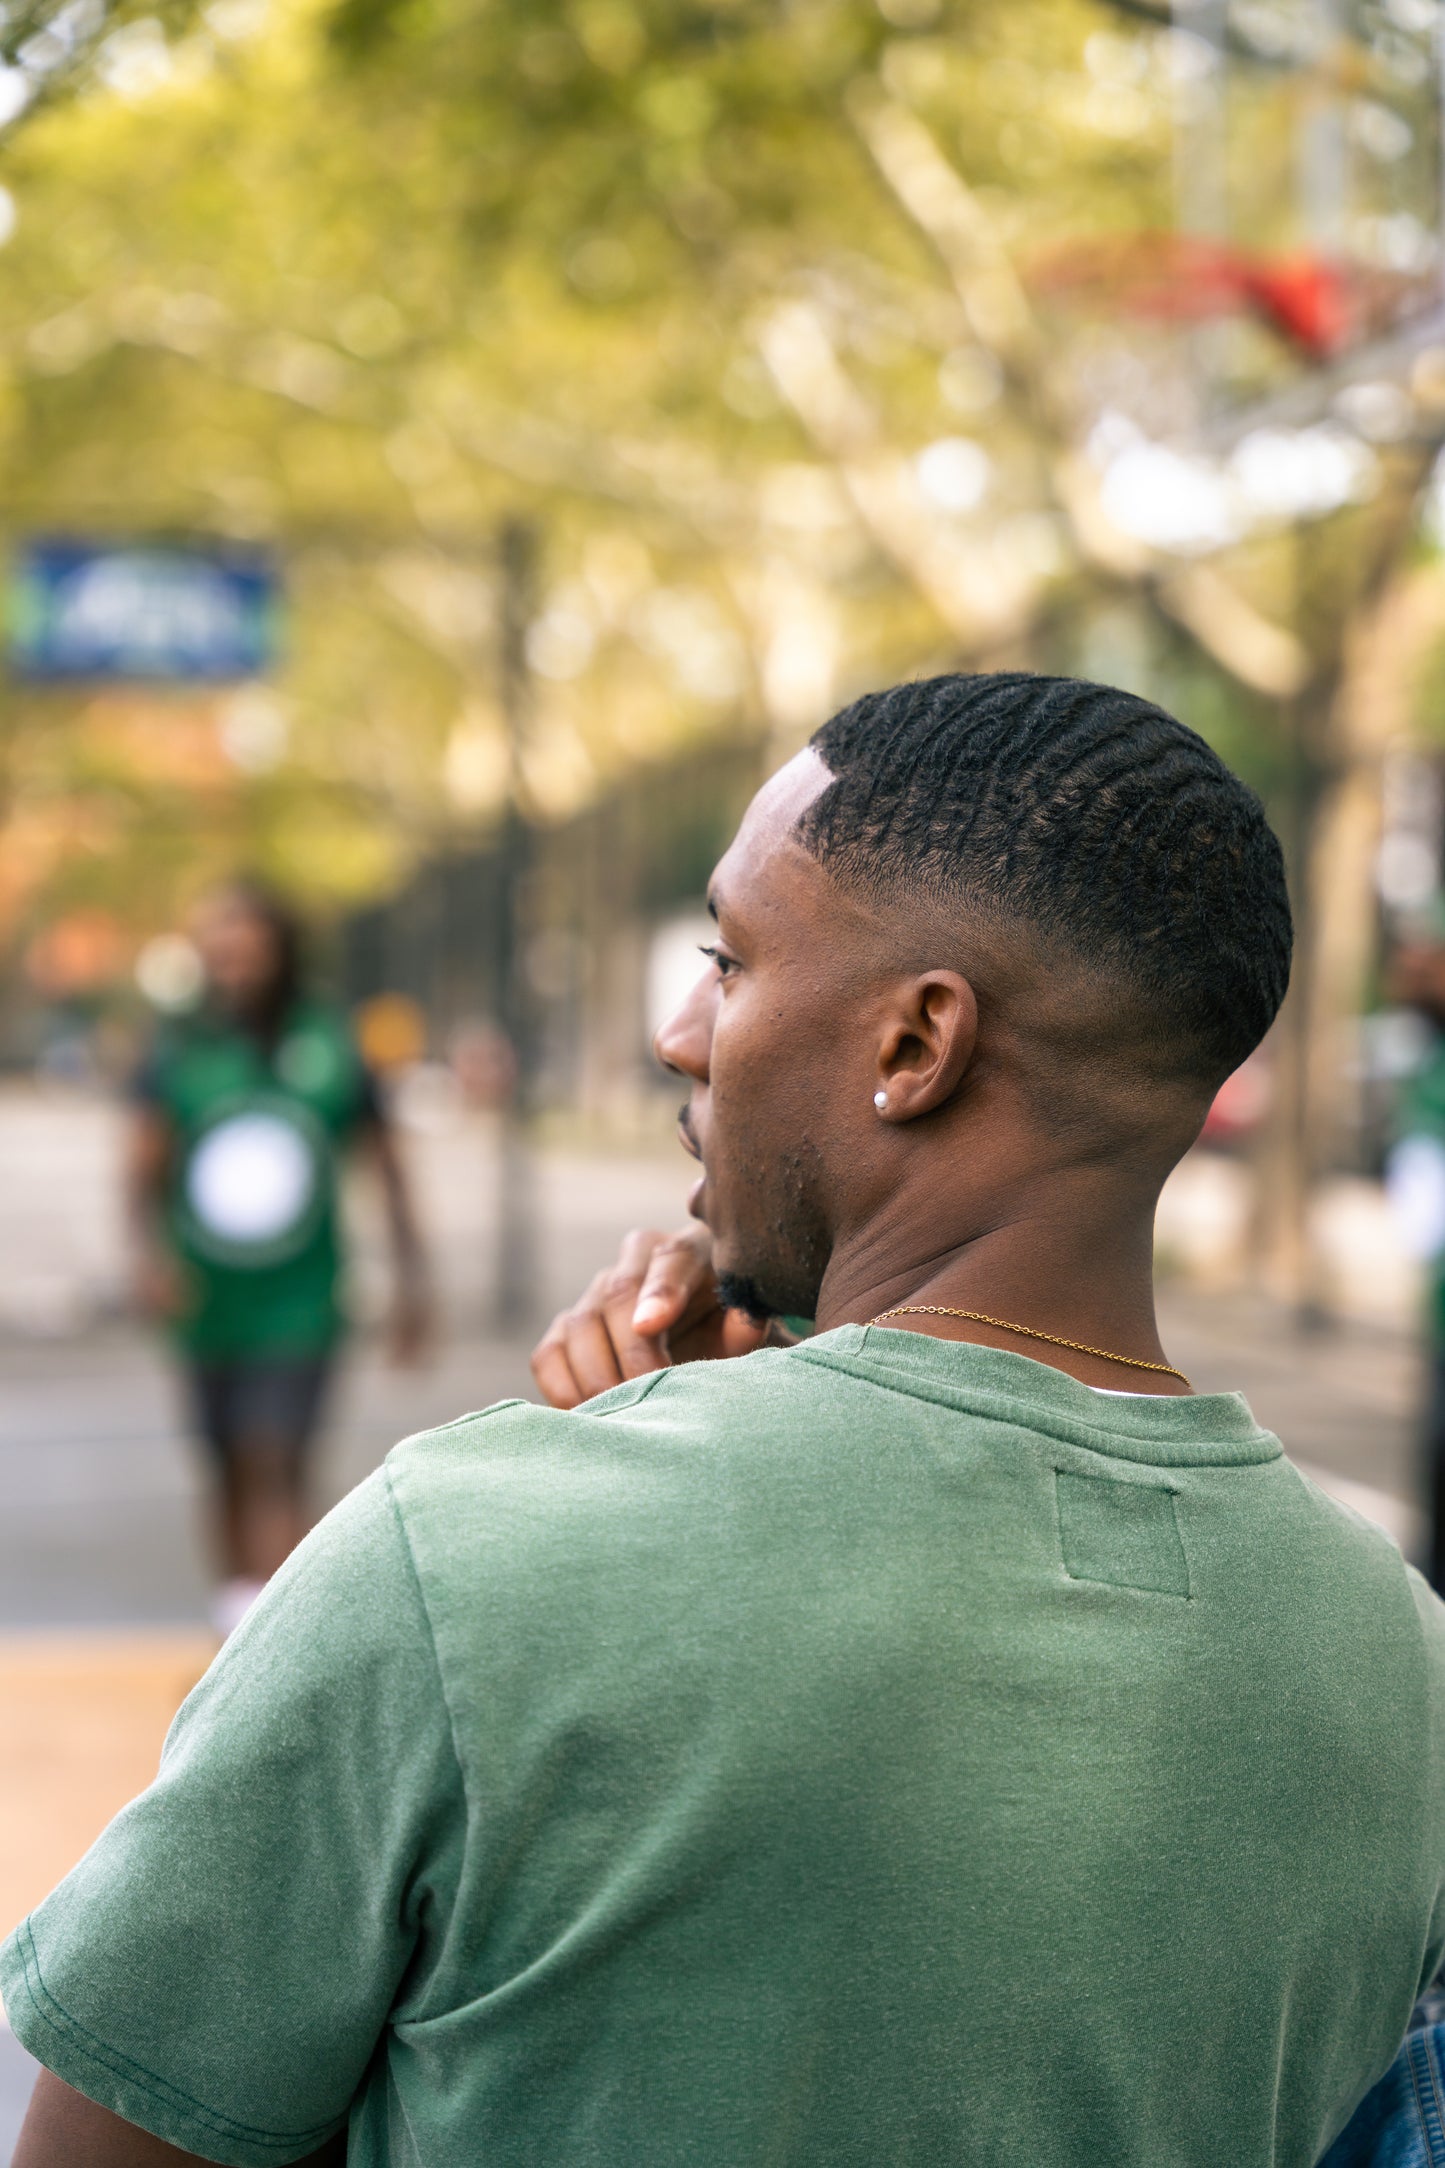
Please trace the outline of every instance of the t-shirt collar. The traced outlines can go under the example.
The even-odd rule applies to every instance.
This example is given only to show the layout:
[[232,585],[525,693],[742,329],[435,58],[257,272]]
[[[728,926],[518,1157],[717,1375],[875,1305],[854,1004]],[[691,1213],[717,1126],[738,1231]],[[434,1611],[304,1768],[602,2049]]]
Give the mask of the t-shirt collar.
[[1012,1352],[890,1327],[847,1324],[816,1336],[791,1351],[793,1356],[846,1370],[919,1398],[1049,1431],[1120,1457],[1163,1465],[1234,1465],[1271,1460],[1282,1455],[1279,1440],[1259,1427],[1240,1393],[1112,1395],[1098,1392],[1050,1365]]

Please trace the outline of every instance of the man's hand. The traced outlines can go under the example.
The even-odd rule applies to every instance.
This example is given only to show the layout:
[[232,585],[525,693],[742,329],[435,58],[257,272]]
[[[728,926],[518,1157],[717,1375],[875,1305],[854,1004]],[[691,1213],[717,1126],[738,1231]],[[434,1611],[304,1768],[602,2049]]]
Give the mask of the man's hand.
[[616,1263],[597,1275],[577,1304],[556,1317],[533,1353],[531,1366],[538,1388],[552,1405],[566,1410],[620,1383],[675,1363],[744,1355],[770,1342],[769,1328],[719,1304],[708,1230],[693,1224],[672,1234],[638,1230],[626,1236]]
[[186,1306],[186,1281],[179,1262],[158,1248],[146,1246],[136,1257],[132,1274],[132,1300],[135,1310],[145,1319],[166,1323],[180,1316]]

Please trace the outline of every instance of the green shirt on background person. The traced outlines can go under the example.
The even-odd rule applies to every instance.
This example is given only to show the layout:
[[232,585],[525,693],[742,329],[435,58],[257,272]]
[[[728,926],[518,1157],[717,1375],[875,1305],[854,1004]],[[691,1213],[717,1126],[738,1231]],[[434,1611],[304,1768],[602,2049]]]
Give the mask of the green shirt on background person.
[[184,1300],[173,1331],[184,1352],[200,1361],[318,1357],[333,1346],[344,1330],[337,1192],[339,1150],[377,1110],[376,1089],[342,1017],[317,1000],[297,999],[270,1039],[210,1009],[166,1027],[140,1080],[137,1096],[164,1116],[177,1142],[166,1201],[166,1233],[183,1270]]
[[72,2086],[174,2144],[243,2168],[304,2157],[350,2114],[352,2168],[958,2164],[992,2168],[1308,2168],[1395,2053],[1413,2000],[1445,1947],[1445,1616],[1385,1538],[1313,1488],[1235,1396],[1111,1396],[1015,1353],[849,1325],[795,1349],[653,1373],[567,1415],[510,1402],[402,1444],[291,1559],[176,1721],[158,1779],[5,1946],[0,1979],[18,2038]]

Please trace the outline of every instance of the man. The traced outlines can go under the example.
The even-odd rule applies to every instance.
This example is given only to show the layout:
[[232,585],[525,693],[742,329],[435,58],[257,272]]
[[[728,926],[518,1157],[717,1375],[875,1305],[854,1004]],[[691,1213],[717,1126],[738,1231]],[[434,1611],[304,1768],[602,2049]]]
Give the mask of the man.
[[425,1263],[405,1175],[381,1098],[343,1020],[302,985],[300,925],[281,899],[255,881],[236,879],[203,899],[195,918],[195,937],[205,972],[205,1000],[197,1012],[164,1025],[139,1081],[130,1137],[128,1188],[140,1300],[171,1331],[217,1482],[216,1551],[221,1574],[212,1613],[222,1635],[232,1628],[309,1527],[304,1477],[344,1324],[337,1182],[341,1153],[356,1141],[365,1145],[381,1179],[395,1264],[392,1343],[399,1360],[415,1355],[425,1334],[427,1310]]
[[709,970],[657,1045],[691,1087],[684,1125],[725,1301],[756,1317],[812,1315],[818,1337],[733,1360],[651,1370],[573,1413],[508,1403],[399,1448],[290,1561],[176,1723],[159,1778],[4,1949],[3,1990],[18,2035],[47,2065],[15,2168],[173,2161],[340,2160],[446,2168],[802,2167],[1309,2168],[1388,2064],[1445,1943],[1445,1612],[1384,1539],[1309,1486],[1235,1396],[1194,1396],[1157,1341],[1150,1289],[1150,1223],[1160,1183],[1283,996],[1291,935],[1280,855],[1256,802],[1192,732],[1130,694],[1016,675],[941,679],[859,701],[760,792],[715,876]]

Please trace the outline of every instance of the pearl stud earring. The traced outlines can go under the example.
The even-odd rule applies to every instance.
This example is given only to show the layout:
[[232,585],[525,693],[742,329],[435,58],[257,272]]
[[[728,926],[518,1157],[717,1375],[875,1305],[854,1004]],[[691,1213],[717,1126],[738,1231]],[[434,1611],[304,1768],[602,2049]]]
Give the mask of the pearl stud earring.
[[887,1093],[881,1089],[874,1094],[874,1106],[880,1111],[885,1110],[888,1104]]

